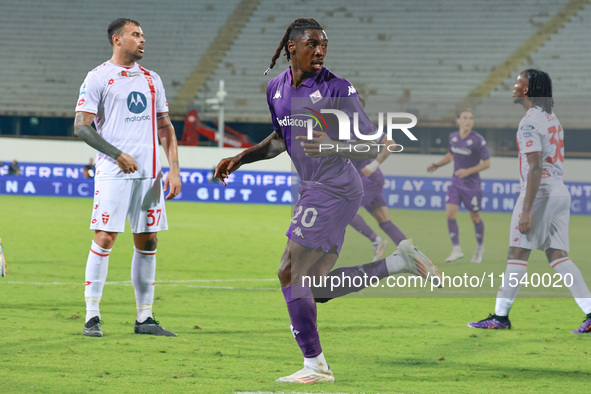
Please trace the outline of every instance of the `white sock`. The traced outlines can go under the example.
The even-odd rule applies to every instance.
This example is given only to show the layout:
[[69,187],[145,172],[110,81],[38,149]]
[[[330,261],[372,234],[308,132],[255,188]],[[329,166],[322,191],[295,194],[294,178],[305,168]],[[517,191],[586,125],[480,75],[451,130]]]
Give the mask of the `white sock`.
[[310,358],[304,358],[304,367],[306,368],[325,372],[329,370],[329,368],[324,356],[322,352],[318,356]]
[[379,243],[383,241],[383,238],[378,235],[377,235],[375,240],[372,241],[373,246],[377,246]]
[[463,254],[463,253],[462,249],[460,245],[454,245],[452,249],[452,250],[461,254]]
[[140,323],[144,322],[147,319],[153,317],[152,310],[152,305],[150,304],[139,304],[138,302],[137,307],[137,316],[136,320]]
[[109,255],[112,249],[105,249],[101,247],[92,240],[91,246],[86,265],[85,280],[85,290],[84,292],[86,304],[86,322],[97,315],[100,319],[99,305],[102,295],[105,282],[107,277]]
[[149,317],[152,317],[152,306],[154,298],[156,263],[156,250],[150,251],[140,250],[134,247],[134,251],[131,268],[131,274],[132,282],[135,292],[137,307],[137,321],[141,323]]
[[573,283],[569,288],[576,302],[585,314],[591,313],[591,293],[586,284],[581,272],[573,261],[568,257],[564,257],[555,260],[550,263],[551,267],[562,276],[563,281],[567,284]]
[[405,260],[400,255],[394,254],[386,257],[385,259],[387,270],[389,275],[395,275],[395,274],[408,272],[407,269],[407,264]]
[[497,295],[495,309],[495,315],[502,316],[508,316],[517,294],[521,286],[521,281],[527,270],[527,261],[519,260],[508,260],[506,270],[504,274],[504,285],[499,288]]

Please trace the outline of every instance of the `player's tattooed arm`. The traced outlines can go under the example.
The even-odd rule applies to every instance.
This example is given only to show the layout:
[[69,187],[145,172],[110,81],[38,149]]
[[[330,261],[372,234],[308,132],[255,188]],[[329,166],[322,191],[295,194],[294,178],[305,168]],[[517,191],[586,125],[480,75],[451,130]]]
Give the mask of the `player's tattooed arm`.
[[180,169],[178,155],[178,143],[173,125],[170,120],[168,113],[159,113],[157,117],[158,135],[169,164],[169,172],[166,178],[164,186],[164,190],[170,190],[166,196],[167,200],[171,199],[178,195],[181,191]]
[[248,149],[233,157],[225,158],[220,161],[216,167],[214,177],[219,178],[222,184],[226,185],[225,180],[230,174],[232,172],[236,171],[242,164],[255,162],[261,160],[269,159],[275,157],[286,150],[286,144],[282,137],[274,130],[270,135],[258,144]]
[[90,146],[114,159],[124,173],[131,173],[137,171],[138,168],[135,159],[120,150],[111,144],[102,137],[98,133],[91,125],[94,119],[95,115],[90,113],[82,112],[77,112],[75,117],[74,126],[74,134]]

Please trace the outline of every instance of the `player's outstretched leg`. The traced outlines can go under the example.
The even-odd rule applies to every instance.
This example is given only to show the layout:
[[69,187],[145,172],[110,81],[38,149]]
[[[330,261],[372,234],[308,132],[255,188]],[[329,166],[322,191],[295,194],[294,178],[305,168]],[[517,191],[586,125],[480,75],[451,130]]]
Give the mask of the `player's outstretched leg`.
[[476,322],[472,322],[468,323],[468,326],[473,328],[488,329],[511,329],[511,323],[508,316],[498,316],[493,314],[489,314],[487,318]]
[[340,267],[330,272],[325,278],[326,280],[318,286],[313,287],[313,291],[316,302],[324,303],[332,299],[365,289],[373,278],[377,278],[380,280],[390,275],[385,259],[381,259],[373,262],[356,266]]
[[406,270],[402,272],[408,272],[417,275],[424,277],[422,278],[433,280],[434,277],[440,277],[437,267],[433,264],[429,258],[414,245],[412,239],[408,239],[401,241],[392,256],[397,255],[401,256],[406,264]]

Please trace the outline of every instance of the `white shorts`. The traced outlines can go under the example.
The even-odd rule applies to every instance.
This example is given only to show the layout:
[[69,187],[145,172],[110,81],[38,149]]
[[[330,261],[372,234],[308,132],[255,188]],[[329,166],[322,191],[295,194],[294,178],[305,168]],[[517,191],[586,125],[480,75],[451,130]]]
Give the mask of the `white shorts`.
[[162,172],[158,177],[154,179],[95,179],[95,191],[90,229],[117,233],[124,232],[126,217],[129,218],[132,233],[152,233],[168,229],[163,192]]
[[511,247],[517,247],[530,250],[537,249],[545,251],[550,248],[569,252],[569,226],[571,197],[569,194],[542,196],[538,194],[535,198],[532,210],[532,233],[528,234],[522,234],[519,230],[519,220],[522,212],[525,193],[521,193],[514,208],[511,223],[509,243]]

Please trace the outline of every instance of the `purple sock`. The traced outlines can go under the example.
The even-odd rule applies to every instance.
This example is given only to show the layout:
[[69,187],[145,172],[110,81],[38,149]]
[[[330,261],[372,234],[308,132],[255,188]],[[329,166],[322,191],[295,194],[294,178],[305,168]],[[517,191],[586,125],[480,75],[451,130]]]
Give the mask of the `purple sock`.
[[447,221],[448,225],[448,230],[453,246],[458,246],[460,245],[459,240],[459,229],[457,223],[458,222],[454,219]]
[[362,217],[358,214],[356,214],[349,224],[356,230],[368,238],[373,242],[377,239],[377,235],[367,224]]
[[387,221],[379,224],[382,230],[391,238],[393,242],[397,245],[403,240],[407,238],[405,234],[391,221]]
[[477,245],[480,246],[483,244],[484,230],[484,224],[482,220],[478,223],[474,223],[474,227],[477,243]]
[[369,286],[370,283],[375,283],[376,279],[370,280],[372,276],[381,279],[389,276],[385,260],[384,258],[375,262],[365,264],[357,266],[347,267],[340,267],[330,272],[326,277],[326,283],[317,283],[323,286],[314,286],[313,290],[316,301],[324,303],[334,298],[337,298],[355,292],[359,291]]
[[[291,322],[291,330],[305,358],[317,357],[322,352],[317,325],[317,308],[310,287],[304,286],[301,283],[281,288],[286,302]],[[298,295],[303,295],[303,298],[292,298],[292,291]]]

